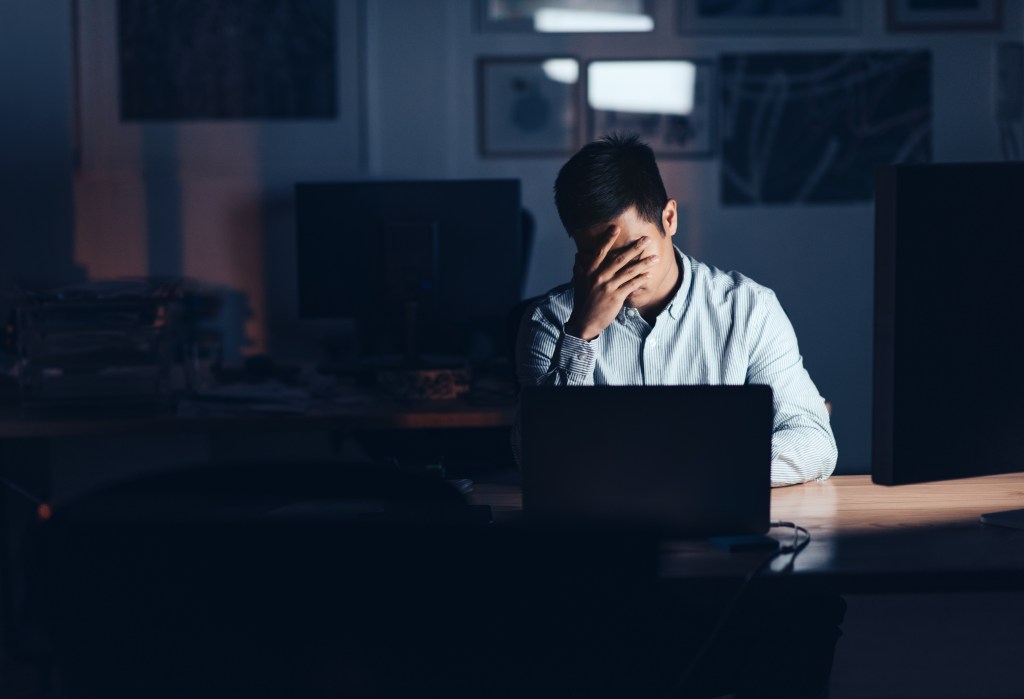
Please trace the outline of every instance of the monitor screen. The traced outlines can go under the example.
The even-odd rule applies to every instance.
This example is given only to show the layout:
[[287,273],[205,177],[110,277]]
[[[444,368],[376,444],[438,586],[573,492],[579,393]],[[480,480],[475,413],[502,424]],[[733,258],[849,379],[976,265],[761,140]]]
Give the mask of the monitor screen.
[[889,485],[1024,471],[1024,372],[1020,371],[1022,352],[1018,331],[1024,311],[1024,163],[937,164],[885,167],[878,172],[876,199],[874,328],[873,445],[872,474],[874,482]]
[[414,329],[416,350],[429,353],[464,354],[500,353],[504,348],[504,318],[521,297],[523,271],[521,227],[520,181],[495,180],[366,181],[299,183],[296,188],[296,209],[300,316],[306,318],[352,318],[361,332],[359,344],[365,354],[409,351],[410,324]]

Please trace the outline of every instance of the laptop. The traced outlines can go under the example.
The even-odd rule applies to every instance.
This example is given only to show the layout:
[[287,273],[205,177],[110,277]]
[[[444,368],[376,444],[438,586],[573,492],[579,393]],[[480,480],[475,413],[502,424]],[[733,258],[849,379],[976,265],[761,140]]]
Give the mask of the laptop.
[[771,439],[773,423],[772,391],[767,385],[736,386],[615,386],[537,387],[524,390],[521,399],[521,460],[524,519],[579,525],[652,529],[676,538],[763,534],[769,528]]

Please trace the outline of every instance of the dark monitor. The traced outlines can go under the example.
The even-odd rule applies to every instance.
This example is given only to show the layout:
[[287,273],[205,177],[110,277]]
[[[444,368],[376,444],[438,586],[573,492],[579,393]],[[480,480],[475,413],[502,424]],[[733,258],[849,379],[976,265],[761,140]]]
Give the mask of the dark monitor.
[[[1020,369],[1022,347],[1019,338],[1024,306],[1024,163],[931,164],[884,167],[878,172],[876,190],[872,479],[879,484],[892,485],[1024,471],[1024,373]],[[983,522],[1001,518],[997,515],[986,515]]]
[[425,355],[499,355],[504,349],[504,318],[520,297],[523,276],[520,186],[519,180],[366,181],[299,183],[296,187],[299,311],[302,318],[348,318],[356,321],[363,355],[402,354],[409,359]]

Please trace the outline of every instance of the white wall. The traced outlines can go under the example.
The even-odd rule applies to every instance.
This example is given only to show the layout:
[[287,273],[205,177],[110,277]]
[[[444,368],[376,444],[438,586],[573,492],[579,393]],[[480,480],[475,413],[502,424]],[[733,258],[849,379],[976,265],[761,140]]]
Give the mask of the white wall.
[[[319,330],[296,320],[292,188],[297,180],[366,177],[516,177],[522,179],[524,203],[537,217],[537,240],[528,272],[527,294],[538,293],[567,279],[573,249],[554,212],[550,190],[562,158],[484,159],[476,151],[476,60],[479,56],[572,55],[582,58],[716,57],[722,52],[926,48],[933,52],[934,157],[941,161],[999,159],[994,116],[994,58],[997,41],[1024,38],[1021,3],[1008,2],[1005,30],[999,33],[886,34],[882,1],[866,0],[859,33],[833,36],[679,36],[673,29],[674,0],[657,1],[655,34],[583,36],[478,33],[473,0],[339,0],[339,118],[332,122],[211,122],[123,124],[118,121],[112,2],[82,2],[77,62],[73,61],[69,9],[66,3],[7,0],[0,4],[0,55],[24,70],[3,72],[0,144],[4,190],[36,173],[32,204],[14,202],[14,229],[20,236],[29,217],[52,238],[44,255],[41,244],[10,246],[12,233],[5,231],[5,250],[17,249],[19,260],[0,264],[0,270],[35,269],[67,276],[73,259],[94,277],[153,272],[185,273],[246,293],[251,307],[245,350],[296,354]],[[683,206],[680,247],[712,265],[741,271],[776,290],[796,328],[807,366],[823,394],[833,402],[841,472],[865,472],[869,469],[873,218],[872,205],[722,208],[719,204],[718,160],[664,161],[661,168],[669,191]],[[81,135],[78,165],[73,168],[70,135],[77,108]],[[74,183],[74,237],[67,199]],[[72,98],[72,75],[81,81],[77,105]]]

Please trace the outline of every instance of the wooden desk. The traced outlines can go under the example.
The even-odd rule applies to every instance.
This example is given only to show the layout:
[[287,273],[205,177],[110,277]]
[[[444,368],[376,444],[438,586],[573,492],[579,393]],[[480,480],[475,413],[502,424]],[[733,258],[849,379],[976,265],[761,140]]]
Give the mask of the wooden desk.
[[44,415],[10,409],[0,411],[0,440],[61,437],[129,433],[173,433],[203,431],[244,431],[248,430],[309,431],[340,429],[459,429],[512,426],[517,406],[512,402],[501,404],[479,404],[463,399],[428,401],[404,401],[378,396],[354,396],[350,401],[333,403],[326,407],[313,404],[306,413],[277,412],[262,410],[245,411],[244,405],[233,411],[214,414],[179,412],[130,414],[126,412],[58,413]]
[[[811,531],[811,544],[795,558],[791,579],[802,583],[826,586],[848,593],[889,592],[928,592],[1024,589],[1024,532],[981,525],[978,516],[987,512],[1024,507],[1024,473],[905,486],[889,487],[874,485],[868,476],[835,476],[826,481],[772,490],[771,519],[794,522]],[[669,544],[662,564],[665,577],[734,576],[755,562],[760,554],[730,555],[719,553],[703,542]],[[498,516],[521,507],[521,497],[516,487],[477,484],[473,499],[491,504]],[[775,574],[783,570],[791,557],[783,555],[772,567]],[[771,533],[781,540],[791,540],[790,530],[773,529]]]

